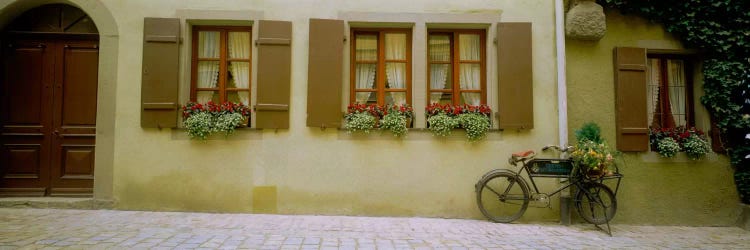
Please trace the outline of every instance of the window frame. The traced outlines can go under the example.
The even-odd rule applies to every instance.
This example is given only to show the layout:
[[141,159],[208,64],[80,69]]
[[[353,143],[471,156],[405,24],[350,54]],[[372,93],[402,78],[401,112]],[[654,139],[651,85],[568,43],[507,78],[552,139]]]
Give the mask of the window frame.
[[[413,40],[411,28],[350,28],[350,36],[351,40],[350,45],[349,75],[350,84],[349,103],[354,103],[356,100],[356,93],[361,92],[374,92],[377,96],[377,105],[381,106],[385,105],[385,94],[389,92],[405,92],[406,96],[406,104],[412,105],[412,46]],[[357,61],[356,56],[356,34],[376,34],[378,38],[377,47],[378,53],[376,62],[377,66],[375,80],[376,85],[374,89],[358,89],[356,86],[356,66],[358,62],[373,63],[373,61]],[[401,60],[385,59],[385,34],[406,34],[406,60]],[[405,89],[385,89],[387,78],[385,69],[385,65],[390,62],[406,64],[406,76]]]
[[[227,88],[227,80],[228,75],[227,70],[229,62],[248,62],[248,73],[250,77],[253,73],[253,65],[252,61],[253,55],[253,44],[252,46],[253,37],[252,26],[231,26],[209,25],[192,25],[191,42],[191,58],[190,101],[197,101],[197,91],[217,91],[219,94],[219,103],[227,102],[227,92],[234,92],[247,91],[248,97],[248,103],[242,103],[245,105],[250,106],[252,102],[252,94],[251,90],[253,85],[252,76],[248,79],[248,88]],[[232,59],[228,58],[228,36],[229,32],[247,32],[250,34],[249,45],[249,54],[247,59]],[[216,88],[197,88],[197,83],[198,63],[201,61],[219,61],[219,74]],[[199,31],[216,31],[220,32],[219,58],[199,58]]]
[[[668,60],[681,60],[684,62],[685,82],[685,98],[686,110],[685,114],[686,118],[686,127],[695,127],[694,91],[693,90],[694,84],[693,79],[694,75],[693,66],[694,62],[691,60],[691,56],[671,54],[663,54],[647,53],[647,60],[654,59],[659,59],[659,69],[662,74],[660,74],[660,89],[666,89],[667,91],[659,93],[659,101],[669,97],[668,68]],[[647,125],[651,127],[653,123],[657,123],[663,128],[665,123],[662,113],[659,117],[659,122],[655,121]],[[658,102],[661,111],[665,109],[666,103],[664,102]],[[655,115],[656,113],[650,110],[647,110],[647,115]],[[646,80],[648,90],[650,84],[650,80]],[[663,73],[667,71],[667,75]]]
[[[431,102],[430,97],[432,92],[452,93],[451,105],[460,105],[461,97],[461,93],[480,93],[480,105],[487,105],[487,50],[486,45],[487,29],[427,29],[426,72],[426,87],[427,93],[426,104],[430,106]],[[452,85],[450,90],[444,89],[432,89],[431,84],[431,67],[433,63],[430,59],[430,53],[429,38],[434,34],[450,35],[451,57],[450,64]],[[460,59],[460,49],[458,36],[462,34],[475,34],[480,36],[480,61],[469,61]],[[461,90],[460,85],[460,63],[480,63],[480,90]],[[438,63],[446,63],[444,62],[435,62]]]

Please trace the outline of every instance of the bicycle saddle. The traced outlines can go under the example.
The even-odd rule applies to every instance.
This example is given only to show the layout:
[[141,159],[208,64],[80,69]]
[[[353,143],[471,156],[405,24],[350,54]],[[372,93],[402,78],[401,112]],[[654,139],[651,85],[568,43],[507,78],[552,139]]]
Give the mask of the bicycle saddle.
[[535,154],[536,153],[532,150],[528,150],[524,151],[518,152],[512,154],[512,156],[516,157],[517,158],[526,158]]

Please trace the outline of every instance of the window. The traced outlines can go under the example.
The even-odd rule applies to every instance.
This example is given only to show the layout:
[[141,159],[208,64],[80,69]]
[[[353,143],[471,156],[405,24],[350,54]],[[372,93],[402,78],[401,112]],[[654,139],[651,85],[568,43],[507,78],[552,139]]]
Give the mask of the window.
[[653,127],[670,128],[681,126],[693,126],[694,123],[692,101],[692,82],[689,62],[680,58],[664,56],[665,55],[649,55],[647,72],[648,76],[647,96],[648,124]]
[[208,26],[194,26],[192,36],[192,43],[191,100],[203,103],[210,101],[221,103],[227,101],[240,102],[249,106],[250,100],[251,48],[251,28],[235,26],[228,27]]
[[351,50],[350,80],[351,84],[350,93],[350,102],[354,103],[383,105],[388,104],[411,104],[411,32],[407,29],[352,29],[353,44]]
[[456,31],[429,31],[428,40],[428,85],[429,102],[459,105],[464,104],[475,105],[486,104],[485,43],[485,30],[458,30]]

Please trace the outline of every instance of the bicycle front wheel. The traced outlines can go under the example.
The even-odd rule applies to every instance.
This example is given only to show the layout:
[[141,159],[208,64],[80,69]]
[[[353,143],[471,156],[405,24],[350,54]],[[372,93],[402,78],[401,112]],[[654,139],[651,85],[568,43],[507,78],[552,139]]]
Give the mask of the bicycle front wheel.
[[574,200],[577,211],[582,218],[586,221],[593,224],[598,225],[608,222],[614,217],[617,209],[617,204],[615,196],[609,187],[600,183],[587,183],[583,185],[583,189],[579,189],[576,194]]
[[507,172],[497,172],[485,177],[477,183],[477,203],[481,212],[489,219],[496,222],[508,223],[520,218],[527,208],[529,201],[529,192],[525,181],[515,174]]

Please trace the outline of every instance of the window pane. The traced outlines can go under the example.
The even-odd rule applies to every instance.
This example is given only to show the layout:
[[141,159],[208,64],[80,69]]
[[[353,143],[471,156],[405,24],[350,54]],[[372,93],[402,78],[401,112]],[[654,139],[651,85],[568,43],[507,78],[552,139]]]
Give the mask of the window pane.
[[356,94],[356,98],[355,103],[362,104],[377,104],[377,94],[374,92],[357,92]]
[[460,104],[476,105],[480,105],[481,103],[481,94],[479,93],[461,93]]
[[430,61],[447,62],[451,60],[450,55],[450,35],[430,35],[428,43],[429,43],[429,55]]
[[459,80],[460,88],[464,90],[481,90],[481,68],[479,64],[469,63],[461,63],[460,66],[460,73]]
[[228,55],[230,59],[250,59],[250,32],[228,32]]
[[385,34],[385,56],[387,60],[406,60],[406,34]]
[[450,68],[450,64],[430,64],[430,89],[452,89],[452,76]]
[[430,103],[450,104],[452,104],[452,93],[436,92],[431,92],[430,97]]
[[356,60],[359,61],[377,61],[377,35],[356,35],[355,41],[356,47],[355,46]]
[[242,103],[249,106],[249,92],[247,91],[231,91],[227,92],[227,100],[236,103]]
[[199,31],[199,40],[198,42],[199,58],[219,58],[220,50],[220,32],[216,31]]
[[406,63],[386,63],[386,88],[402,89],[406,89]]
[[[660,59],[649,58],[647,71],[648,76],[647,97],[648,98],[647,102],[648,122],[649,126],[660,126],[660,121],[658,109],[659,94],[661,79],[661,75],[659,66],[660,64]],[[654,120],[656,114],[656,122]]]
[[209,101],[213,101],[215,103],[220,103],[220,97],[218,91],[197,91],[196,101],[199,103],[205,103]]
[[377,64],[356,64],[355,77],[356,89],[375,89],[375,78],[376,74]]
[[385,96],[385,103],[387,104],[391,104],[402,105],[407,103],[406,100],[406,92],[387,92]]
[[218,80],[219,66],[219,62],[215,61],[200,61],[198,64],[197,74],[197,78],[196,82],[198,88],[213,88],[217,87]]
[[667,60],[667,70],[668,68],[667,76],[669,89],[668,90],[670,111],[675,122],[675,126],[683,126],[687,125],[686,117],[686,88],[684,66],[684,62],[681,60],[671,60]]
[[476,34],[459,34],[459,48],[460,60],[468,60],[479,61],[480,59],[481,49],[480,36]]
[[228,67],[228,71],[227,88],[249,88],[250,68],[249,62],[229,62]]

